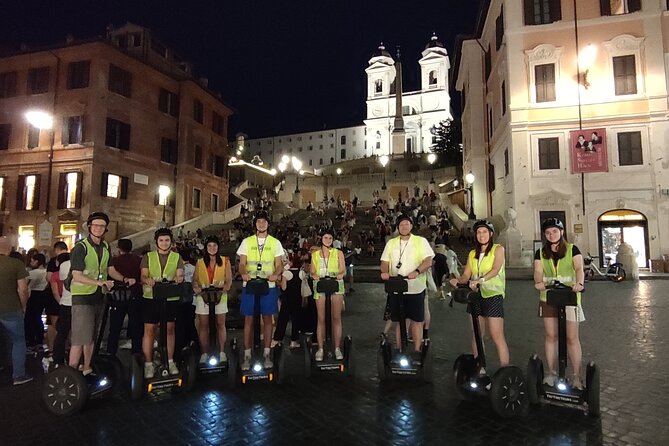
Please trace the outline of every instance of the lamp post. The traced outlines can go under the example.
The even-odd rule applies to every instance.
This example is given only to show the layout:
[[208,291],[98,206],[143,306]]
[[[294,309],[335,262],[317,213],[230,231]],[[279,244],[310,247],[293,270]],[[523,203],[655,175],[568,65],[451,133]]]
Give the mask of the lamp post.
[[299,186],[299,175],[303,173],[304,172],[300,170],[302,166],[302,161],[297,158],[293,156],[291,159],[291,162],[293,167],[296,172],[296,187],[294,192],[296,193],[300,193]]
[[166,185],[160,185],[158,189],[159,199],[159,203],[162,203],[163,205],[162,221],[166,224],[166,207],[169,195],[170,195],[171,191],[170,187]]
[[50,130],[50,145],[48,169],[46,202],[45,211],[45,215],[47,215],[47,220],[49,213],[52,177],[53,163],[54,146],[55,132],[53,128],[54,120],[53,116],[46,112],[39,110],[33,110],[25,113],[25,118],[32,126],[41,130]]
[[431,170],[431,177],[430,184],[434,186],[435,182],[433,172],[433,167],[432,167],[437,158],[437,154],[431,153],[427,156],[427,161],[429,162]]
[[338,183],[339,177],[342,173],[342,169],[341,168],[337,168],[336,170],[337,178],[337,185]]
[[383,181],[382,190],[386,190],[387,189],[386,182],[386,165],[387,165],[389,161],[389,157],[386,155],[382,155],[379,159],[380,164],[383,166]]
[[474,173],[470,172],[465,175],[465,180],[469,187],[468,187],[470,199],[470,208],[468,216],[469,220],[476,220],[476,216],[474,212],[473,188],[473,186],[475,179]]

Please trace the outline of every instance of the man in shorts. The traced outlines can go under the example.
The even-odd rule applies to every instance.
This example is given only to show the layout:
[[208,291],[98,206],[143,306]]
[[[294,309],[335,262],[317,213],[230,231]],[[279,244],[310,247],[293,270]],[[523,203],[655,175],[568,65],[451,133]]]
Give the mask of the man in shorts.
[[244,329],[244,359],[242,363],[242,370],[249,370],[252,353],[255,296],[246,292],[246,284],[250,279],[258,277],[267,279],[269,283],[269,293],[260,298],[260,312],[263,320],[264,358],[264,367],[270,369],[273,365],[270,355],[270,349],[272,338],[272,316],[278,313],[278,289],[275,284],[281,277],[283,270],[282,256],[285,254],[281,242],[268,234],[269,216],[266,211],[260,210],[255,215],[253,223],[255,234],[244,239],[237,250],[237,254],[240,259],[239,268],[243,281],[240,311],[245,318]]
[[[402,296],[404,307],[405,317],[411,321],[411,332],[416,353],[420,353],[423,339],[423,323],[425,319],[425,291],[427,287],[426,272],[431,268],[434,253],[426,238],[412,234],[413,224],[412,218],[405,214],[401,214],[396,221],[399,235],[387,241],[381,257],[381,277],[385,282],[392,276],[402,276],[408,279],[408,291]],[[397,323],[400,319],[399,302],[394,299],[390,299],[390,320]],[[396,346],[400,345],[400,333],[398,325],[396,332]]]
[[103,286],[108,290],[113,287],[113,281],[108,279],[109,275],[115,280],[123,280],[122,276],[109,270],[112,260],[108,244],[103,240],[109,224],[109,217],[103,212],[93,212],[87,219],[86,223],[89,233],[88,237],[76,244],[72,250],[70,257],[70,272],[71,278],[70,291],[72,295],[71,324],[71,346],[69,358],[69,365],[75,369],[79,367],[82,354],[84,358],[83,370],[84,376],[92,372],[91,363],[94,344],[95,333],[101,315],[103,303]]

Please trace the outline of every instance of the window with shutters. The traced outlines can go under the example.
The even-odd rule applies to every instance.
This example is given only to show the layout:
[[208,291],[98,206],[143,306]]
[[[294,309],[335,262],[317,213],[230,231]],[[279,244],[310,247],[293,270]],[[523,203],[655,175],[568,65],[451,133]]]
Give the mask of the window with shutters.
[[510,171],[509,160],[509,152],[507,147],[504,152],[504,175],[505,177],[509,175]]
[[539,170],[547,170],[558,169],[560,168],[559,153],[559,138],[541,138],[538,140],[539,162]]
[[27,84],[27,94],[31,95],[34,94],[40,94],[48,92],[49,87],[49,83],[50,71],[49,67],[41,67],[29,69],[28,73]]
[[619,165],[624,166],[635,165],[639,165],[643,164],[642,146],[641,139],[641,132],[636,131],[634,132],[622,132],[617,134]]
[[194,167],[198,169],[202,169],[203,165],[203,156],[202,147],[199,145],[195,145],[194,154]]
[[641,10],[641,0],[600,0],[600,8],[602,16],[615,15],[619,15],[631,13],[636,12]]
[[491,55],[491,49],[489,45],[488,48],[485,53],[485,61],[484,59],[485,67],[485,78],[486,82],[489,78],[491,73],[492,66]]
[[110,63],[108,85],[108,90],[126,97],[130,98],[132,89],[132,74]]
[[40,129],[32,125],[28,125],[27,139],[26,148],[31,149],[38,147],[39,145],[40,133]]
[[203,124],[204,118],[204,106],[202,102],[196,99],[194,99],[193,104],[193,117],[195,121],[201,124]]
[[637,94],[637,87],[636,64],[634,55],[621,56],[613,57],[613,68],[615,88],[615,94],[620,95]]
[[224,157],[217,155],[215,155],[214,160],[215,165],[214,170],[213,172],[215,176],[220,177],[224,177],[225,173],[225,166]]
[[20,175],[17,188],[17,210],[39,210],[40,198],[41,175]]
[[58,200],[57,209],[75,209],[81,207],[82,185],[82,180],[83,174],[80,172],[65,172],[60,174],[58,194]]
[[83,140],[83,116],[71,116],[64,119],[64,127],[62,135],[62,145],[75,144],[81,144]]
[[16,96],[17,92],[17,71],[12,71],[10,72],[6,72],[0,73],[0,98],[7,98],[11,97]]
[[178,153],[177,142],[178,141],[167,138],[161,138],[161,161],[172,164],[177,164]]
[[159,110],[164,113],[168,114],[174,117],[178,117],[179,107],[179,98],[177,94],[165,89],[161,88],[159,92]]
[[197,188],[193,188],[192,201],[192,208],[196,209],[200,209],[201,207],[201,190]]
[[501,82],[501,100],[502,112],[502,116],[504,116],[507,108],[506,88],[505,83],[505,82]]
[[10,140],[11,134],[11,124],[0,124],[0,150],[7,150],[9,147]]
[[130,135],[131,125],[111,118],[107,118],[106,127],[105,145],[123,150],[129,150]]
[[555,83],[555,64],[542,64],[534,66],[535,80],[536,102],[551,102],[556,100]]
[[223,136],[224,132],[224,120],[222,116],[215,112],[212,112],[212,131],[218,135]]
[[495,174],[495,165],[489,162],[488,165],[488,192],[492,193],[493,192],[495,191],[495,185],[496,187],[495,179],[496,181]]
[[345,160],[346,158],[346,149],[341,149],[340,152],[340,158],[341,160]]
[[499,50],[502,44],[504,33],[504,11],[502,6],[500,13],[496,20],[496,27],[495,31],[496,35],[496,49]]
[[214,212],[218,212],[219,210],[219,196],[216,194],[212,193],[211,196],[211,211]]
[[101,185],[101,195],[104,197],[122,199],[127,199],[128,187],[128,177],[110,173],[103,173]]
[[1,176],[0,177],[0,211],[4,211],[5,209],[6,202],[5,197],[5,178],[7,177]]
[[561,0],[524,0],[524,12],[525,26],[537,25],[553,23],[562,19],[561,14]]
[[88,60],[82,61],[72,62],[68,64],[67,89],[75,89],[86,88],[89,86],[90,68],[90,61]]

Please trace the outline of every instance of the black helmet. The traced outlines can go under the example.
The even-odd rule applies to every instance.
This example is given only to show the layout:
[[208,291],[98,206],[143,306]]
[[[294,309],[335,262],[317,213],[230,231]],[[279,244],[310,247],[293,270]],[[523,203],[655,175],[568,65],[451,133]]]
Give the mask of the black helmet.
[[561,230],[564,230],[564,225],[562,221],[557,218],[552,217],[544,220],[541,225],[541,229],[542,233],[547,229],[553,227],[557,228]]
[[478,228],[483,227],[487,228],[490,232],[494,233],[495,231],[494,227],[492,223],[486,220],[479,220],[474,223],[473,228],[472,227],[473,232],[476,232]]
[[171,240],[174,240],[173,234],[170,228],[164,227],[156,230],[154,234],[154,240],[157,241],[160,236],[169,236]]
[[253,221],[254,229],[258,219],[263,219],[267,221],[269,224],[270,220],[269,213],[265,210],[260,210],[255,213]]
[[205,247],[210,243],[214,243],[218,246],[220,246],[220,242],[218,237],[214,235],[208,235],[204,241],[204,245]]
[[100,219],[105,221],[106,225],[109,225],[109,220],[110,222],[108,215],[102,212],[92,212],[88,217],[86,221],[87,226],[90,226],[93,220],[95,220]]
[[331,235],[334,239],[335,235],[335,233],[333,228],[331,227],[323,227],[319,232],[319,237],[323,238],[322,237],[327,234]]
[[396,225],[399,226],[399,224],[403,221],[409,221],[413,226],[413,221],[411,217],[407,214],[403,213],[399,215],[396,220]]

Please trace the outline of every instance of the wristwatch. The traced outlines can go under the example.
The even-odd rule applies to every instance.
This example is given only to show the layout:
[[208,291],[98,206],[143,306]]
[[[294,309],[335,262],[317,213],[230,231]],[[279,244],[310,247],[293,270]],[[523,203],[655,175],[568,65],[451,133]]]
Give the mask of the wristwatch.
[[485,276],[484,278],[483,276],[479,278],[480,283],[481,282],[485,282]]
[[415,271],[417,274],[421,274],[421,271],[417,268],[416,267]]

